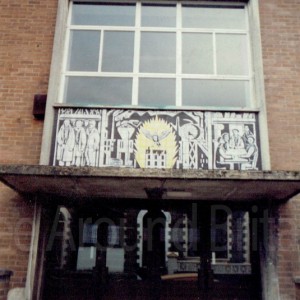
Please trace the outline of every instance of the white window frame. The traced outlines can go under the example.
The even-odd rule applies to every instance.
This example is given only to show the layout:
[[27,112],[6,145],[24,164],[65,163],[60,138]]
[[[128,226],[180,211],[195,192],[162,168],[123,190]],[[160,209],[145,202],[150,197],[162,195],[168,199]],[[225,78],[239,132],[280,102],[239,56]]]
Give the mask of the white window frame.
[[[216,80],[249,81],[249,100],[242,109],[254,109],[257,105],[255,98],[254,85],[254,74],[252,60],[251,41],[249,28],[248,7],[246,3],[242,2],[220,2],[220,3],[204,1],[194,2],[183,2],[183,4],[200,5],[205,3],[214,6],[219,5],[237,7],[244,6],[245,12],[245,22],[246,26],[245,30],[214,28],[209,29],[205,28],[182,28],[181,23],[182,1],[159,1],[159,3],[166,4],[175,4],[177,13],[176,18],[176,27],[172,28],[168,27],[141,27],[141,8],[143,3],[152,4],[158,2],[148,1],[124,1],[129,4],[136,3],[135,26],[111,26],[71,25],[71,18],[72,14],[73,0],[71,0],[70,4],[64,50],[63,62],[63,66],[61,74],[61,81],[58,99],[59,103],[73,104],[64,102],[64,92],[66,84],[66,78],[79,76],[90,77],[132,78],[132,99],[130,104],[123,103],[122,107],[127,106],[131,106],[144,108],[145,106],[139,105],[138,101],[139,83],[139,78],[150,78],[157,79],[164,78],[176,80],[176,96],[175,105],[170,107],[185,109],[216,109],[216,106],[182,106],[182,79],[189,79]],[[176,73],[145,73],[139,72],[140,46],[141,32],[171,32],[176,34]],[[133,72],[102,72],[100,69],[102,56],[104,31],[117,31],[134,32],[135,37],[134,48],[134,53]],[[182,62],[182,33],[211,33],[213,38],[214,74],[184,74],[181,72]],[[83,72],[67,71],[67,63],[69,51],[69,39],[71,30],[88,30],[101,32],[99,62],[98,71],[94,72]],[[216,63],[216,34],[228,34],[245,35],[247,40],[248,62],[249,71],[247,75],[218,75]],[[225,105],[226,109],[234,110],[240,110],[242,107],[232,107]],[[102,104],[100,103],[92,106],[111,106],[108,104]],[[123,1],[112,1],[119,3]],[[102,1],[91,1],[97,3]],[[118,107],[113,104],[112,107]],[[167,105],[166,108],[171,108]]]

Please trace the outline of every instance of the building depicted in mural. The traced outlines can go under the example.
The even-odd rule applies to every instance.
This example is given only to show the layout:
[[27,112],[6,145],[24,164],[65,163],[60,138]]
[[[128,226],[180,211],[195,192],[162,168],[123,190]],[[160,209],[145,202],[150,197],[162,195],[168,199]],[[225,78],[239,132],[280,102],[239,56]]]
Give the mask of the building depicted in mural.
[[2,0],[0,6],[1,45],[0,50],[0,100],[1,104],[0,147],[0,300],[121,299],[127,300],[142,299],[289,300],[300,299],[300,256],[299,247],[300,209],[299,84],[299,54],[300,2],[293,0],[164,1],[80,0],[14,1]]

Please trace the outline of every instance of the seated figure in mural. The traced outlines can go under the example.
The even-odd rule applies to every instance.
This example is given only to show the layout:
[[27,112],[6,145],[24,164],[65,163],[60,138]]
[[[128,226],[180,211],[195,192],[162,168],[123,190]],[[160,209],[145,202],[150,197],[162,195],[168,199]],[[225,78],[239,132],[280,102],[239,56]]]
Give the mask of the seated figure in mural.
[[230,139],[230,148],[235,149],[244,149],[245,147],[244,142],[242,138],[239,133],[239,130],[237,129],[233,129],[232,131],[232,135]]
[[73,128],[69,119],[65,119],[63,124],[60,128],[57,137],[57,160],[59,161],[59,165],[62,166],[70,166],[72,162],[73,158],[73,152],[75,144],[75,137],[74,128]]
[[96,166],[96,163],[97,153],[99,149],[100,136],[99,132],[96,127],[96,121],[91,119],[88,123],[88,127],[86,132],[87,134],[87,142],[86,149],[85,153],[86,163],[89,166]]
[[84,166],[84,153],[86,145],[87,138],[86,137],[86,132],[83,126],[83,121],[81,120],[77,120],[76,123],[74,130],[75,132],[75,138],[74,157],[74,165],[79,166]]
[[239,156],[242,158],[247,158],[249,162],[246,164],[242,164],[242,169],[256,169],[256,166],[258,154],[258,150],[257,146],[255,142],[255,138],[253,136],[249,136],[247,140],[246,150],[246,154]]
[[218,146],[216,152],[216,167],[222,167],[226,166],[230,167],[230,165],[225,163],[226,160],[231,159],[232,159],[232,155],[228,154],[230,138],[228,133],[223,133],[221,137],[219,138],[218,142]]

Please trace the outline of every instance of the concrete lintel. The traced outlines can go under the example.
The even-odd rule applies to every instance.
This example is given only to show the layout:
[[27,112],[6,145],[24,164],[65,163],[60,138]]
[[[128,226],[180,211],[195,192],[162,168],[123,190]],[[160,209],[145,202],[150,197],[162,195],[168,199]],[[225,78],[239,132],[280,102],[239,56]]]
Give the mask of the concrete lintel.
[[188,200],[262,201],[266,200],[285,201],[300,192],[300,172],[284,171],[239,171],[217,170],[189,170],[155,169],[113,168],[108,167],[100,168],[85,167],[81,168],[73,167],[59,167],[36,165],[0,165],[0,180],[18,192],[24,194],[42,194],[60,197],[85,198],[116,198],[147,199],[146,189],[164,189],[163,199]]

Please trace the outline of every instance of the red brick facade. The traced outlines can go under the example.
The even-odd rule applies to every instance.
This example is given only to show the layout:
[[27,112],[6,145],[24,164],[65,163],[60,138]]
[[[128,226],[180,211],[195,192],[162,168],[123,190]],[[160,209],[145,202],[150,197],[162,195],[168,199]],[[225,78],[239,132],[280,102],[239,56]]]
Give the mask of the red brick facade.
[[[260,1],[260,14],[263,60],[269,136],[271,165],[272,170],[299,170],[300,166],[299,154],[300,152],[300,126],[299,122],[300,108],[300,87],[298,81],[300,74],[300,56],[299,52],[300,40],[300,20],[298,12],[300,5],[299,1],[289,0],[284,1],[278,0],[273,1]],[[300,201],[299,195],[279,208],[278,247],[277,259],[278,269],[279,290],[281,298],[285,300],[296,299],[294,279],[294,275],[299,275],[300,267],[299,243],[300,223],[299,215]]]
[[300,133],[299,129],[300,125],[298,121],[300,110],[300,104],[299,100],[300,92],[300,88],[298,80],[300,74],[299,59],[299,47],[300,21],[298,12],[300,5],[299,1],[288,0],[284,1],[278,0],[273,1],[260,1],[260,9],[261,31],[265,86],[266,100],[268,120],[271,166],[273,170],[298,170],[300,166],[299,154],[300,150],[300,142],[299,144]]
[[[38,164],[40,153],[43,122],[34,119],[32,114],[33,100],[35,94],[46,94],[47,90],[53,43],[55,24],[57,1],[1,1],[0,6],[0,106],[0,126],[1,130],[0,137],[0,164]],[[30,245],[31,226],[33,211],[32,205],[10,189],[1,184],[0,193],[0,268],[6,268],[14,272],[10,282],[10,287],[24,287],[25,285]]]
[[[38,164],[41,146],[43,122],[33,119],[32,110],[34,94],[47,94],[57,7],[57,0],[27,0],[23,1],[8,0],[0,2],[0,147],[0,164]],[[300,74],[300,2],[296,0],[259,0],[263,60],[271,165],[272,170],[300,170],[300,165],[300,86],[299,82]],[[7,268],[14,272],[10,283],[11,287],[25,287],[29,251],[33,208],[29,201],[23,199],[9,188],[1,184],[0,189],[0,268]],[[300,233],[300,200],[299,195],[279,208],[277,267],[280,295],[282,300],[296,299],[296,286],[293,278],[300,274],[300,251],[299,247]]]

